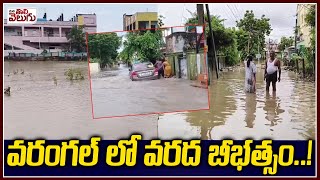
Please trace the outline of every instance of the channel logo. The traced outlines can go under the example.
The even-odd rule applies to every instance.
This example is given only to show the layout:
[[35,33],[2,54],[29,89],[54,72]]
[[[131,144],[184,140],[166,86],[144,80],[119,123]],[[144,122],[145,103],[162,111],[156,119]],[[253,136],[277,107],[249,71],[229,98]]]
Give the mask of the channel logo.
[[16,8],[12,9],[8,9],[8,18],[7,23],[10,24],[35,24],[37,20],[36,11],[36,9],[34,8]]

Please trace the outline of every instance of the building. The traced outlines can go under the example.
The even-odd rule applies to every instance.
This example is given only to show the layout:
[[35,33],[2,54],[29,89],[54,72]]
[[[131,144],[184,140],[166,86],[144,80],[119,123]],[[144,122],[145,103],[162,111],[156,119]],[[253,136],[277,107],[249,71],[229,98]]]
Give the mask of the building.
[[307,23],[305,20],[306,17],[312,4],[298,4],[297,7],[297,25],[298,29],[297,38],[297,47],[299,50],[300,46],[310,47],[310,39],[311,38],[310,33],[311,28]]
[[158,13],[156,12],[137,12],[136,14],[130,15],[124,14],[123,17],[123,30],[126,31],[136,30],[143,29],[150,29],[157,28],[158,26]]
[[68,47],[68,41],[65,35],[70,31],[73,26],[84,25],[84,31],[89,33],[93,33],[97,31],[96,16],[95,14],[77,14],[72,18],[68,21],[64,21],[63,13],[56,21],[51,20],[47,20],[47,16],[45,12],[43,18],[38,18],[36,24],[7,24],[7,20],[4,18],[4,50],[11,51],[19,50],[17,52],[37,53],[44,50],[43,49],[60,51],[66,47]]
[[[204,48],[203,33],[201,32],[197,32],[196,28],[188,26],[182,31],[172,32],[170,35],[166,36],[166,55],[169,61],[172,66],[172,74],[179,78],[192,80],[196,80],[199,74],[205,74],[205,56],[203,48]],[[202,31],[202,26],[201,29]]]

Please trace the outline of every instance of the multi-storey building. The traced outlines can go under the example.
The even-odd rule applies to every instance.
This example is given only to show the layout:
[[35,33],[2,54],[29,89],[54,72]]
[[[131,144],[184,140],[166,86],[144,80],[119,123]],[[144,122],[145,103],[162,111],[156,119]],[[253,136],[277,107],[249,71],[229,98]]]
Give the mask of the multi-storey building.
[[158,13],[156,12],[137,12],[136,14],[130,15],[124,14],[123,17],[123,30],[126,31],[136,30],[143,29],[150,29],[157,28],[158,26]]
[[73,26],[84,25],[84,31],[90,33],[96,32],[97,29],[96,16],[95,14],[77,14],[72,18],[68,21],[64,21],[63,14],[55,21],[46,19],[46,13],[43,18],[38,18],[36,24],[7,24],[7,20],[4,18],[4,49],[13,51],[16,50],[28,50],[28,52],[32,52],[32,50],[36,50],[51,49],[61,50],[68,46],[68,41],[65,35],[70,31]]
[[310,45],[310,32],[311,28],[307,23],[305,19],[308,13],[310,8],[311,8],[312,4],[298,4],[297,7],[297,25],[298,29],[297,38],[298,42],[297,44],[298,48],[302,45],[306,47],[309,47]]

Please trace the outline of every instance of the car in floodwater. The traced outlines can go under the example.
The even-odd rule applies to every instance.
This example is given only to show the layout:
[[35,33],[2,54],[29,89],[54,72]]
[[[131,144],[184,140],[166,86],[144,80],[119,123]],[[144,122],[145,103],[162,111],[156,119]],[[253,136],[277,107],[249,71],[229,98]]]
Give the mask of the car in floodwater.
[[143,80],[153,80],[158,79],[158,71],[151,62],[141,62],[143,63],[139,63],[133,64],[131,68],[129,68],[129,74],[130,78],[132,81]]

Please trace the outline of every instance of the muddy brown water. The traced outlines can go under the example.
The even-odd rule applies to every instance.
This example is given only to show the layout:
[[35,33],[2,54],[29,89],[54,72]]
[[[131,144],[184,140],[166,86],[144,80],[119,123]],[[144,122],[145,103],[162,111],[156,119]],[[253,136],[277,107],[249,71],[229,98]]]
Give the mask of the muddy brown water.
[[282,78],[280,83],[277,83],[277,92],[273,94],[270,87],[270,93],[266,93],[263,77],[264,69],[259,68],[257,75],[257,90],[256,94],[248,94],[244,92],[244,67],[239,67],[231,71],[222,73],[219,80],[214,80],[210,87],[210,111],[202,111],[186,113],[174,113],[161,115],[159,119],[159,137],[163,139],[181,138],[188,139],[196,138],[207,139],[221,139],[225,138],[242,139],[250,138],[259,139],[270,138],[284,140],[297,140],[314,139],[316,135],[316,96],[315,83],[302,81],[298,79],[295,73],[282,70]]
[[[105,139],[113,139],[126,138],[134,132],[141,133],[145,139],[157,137],[157,122],[158,116],[156,115],[95,120],[92,119],[92,109],[90,97],[90,83],[88,79],[88,66],[87,62],[55,62],[51,61],[37,62],[13,62],[4,61],[4,88],[11,86],[11,96],[4,95],[4,139],[10,139],[22,137],[25,138],[34,138],[43,137],[49,139],[61,139],[74,137],[76,138],[87,139],[94,135],[98,135]],[[67,80],[64,72],[70,68],[80,68],[84,74],[86,80],[71,81]]]
[[165,112],[172,112],[189,110],[208,109],[208,90],[191,86],[192,81],[176,78],[163,78],[154,80],[136,81],[131,81],[129,77],[129,72],[127,67],[123,66],[116,70],[108,71],[100,71],[102,72],[92,74],[92,97],[94,116],[96,118],[118,116],[132,115]]
[[[257,94],[247,94],[243,92],[244,82],[244,73],[242,68],[236,69],[232,72],[223,72],[220,79],[213,82],[210,87],[210,111],[201,111],[189,113],[173,113],[161,115],[158,120],[158,115],[92,120],[92,108],[90,98],[90,83],[88,79],[88,66],[86,62],[6,62],[4,64],[4,87],[11,86],[11,96],[4,95],[4,139],[11,139],[20,137],[27,138],[33,138],[44,137],[48,139],[60,139],[73,137],[86,139],[94,135],[99,135],[106,139],[117,139],[126,137],[135,132],[143,134],[145,140],[158,137],[164,139],[180,138],[187,139],[195,138],[208,139],[221,139],[227,137],[235,139],[244,139],[250,137],[257,139],[270,138],[275,139],[294,140],[316,138],[316,116],[315,83],[300,81],[294,73],[286,71],[282,71],[282,79],[278,86],[277,94],[265,93],[265,84],[263,80],[263,70],[260,69],[257,75]],[[85,80],[72,82],[66,79],[64,72],[69,68],[81,68],[85,75]],[[113,77],[115,72],[110,72]],[[14,73],[18,69],[18,73]]]

